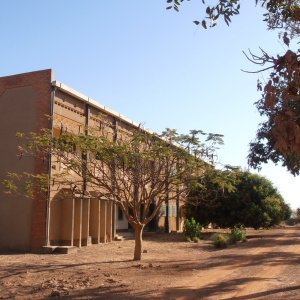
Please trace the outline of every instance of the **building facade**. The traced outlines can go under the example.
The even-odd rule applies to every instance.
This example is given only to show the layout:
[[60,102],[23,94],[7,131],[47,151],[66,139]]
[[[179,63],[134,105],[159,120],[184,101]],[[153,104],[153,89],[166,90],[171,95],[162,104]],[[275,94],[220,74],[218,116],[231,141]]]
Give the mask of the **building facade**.
[[[83,131],[86,126],[99,127],[100,122],[99,115],[105,120],[105,126],[101,129],[103,134],[112,138],[118,134],[126,134],[140,126],[136,123],[103,105],[55,80],[52,70],[44,70],[0,78],[0,135],[2,140],[0,151],[0,181],[6,177],[7,172],[50,173],[59,171],[59,163],[50,157],[47,162],[42,163],[31,157],[18,158],[17,153],[18,142],[16,138],[16,132],[36,132],[43,128],[48,128],[54,133],[65,129],[75,134]],[[7,195],[0,191],[0,249],[5,250],[37,251],[44,246],[84,246],[93,243],[107,242],[113,239],[117,230],[128,230],[128,224],[122,212],[112,203],[104,200],[75,197],[66,197],[62,190],[51,191],[44,197],[38,197],[30,199],[20,195]],[[155,230],[159,227],[163,227],[168,217],[169,231],[182,230],[182,220],[179,213],[179,203],[171,200],[162,208],[160,216],[149,225],[149,229]]]

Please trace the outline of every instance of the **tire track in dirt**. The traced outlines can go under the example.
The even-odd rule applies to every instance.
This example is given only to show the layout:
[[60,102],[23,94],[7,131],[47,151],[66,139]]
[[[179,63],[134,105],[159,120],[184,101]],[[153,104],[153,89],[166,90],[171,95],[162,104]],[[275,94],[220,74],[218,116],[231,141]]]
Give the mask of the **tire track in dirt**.
[[[293,285],[289,282],[283,282],[281,278],[285,271],[293,265],[293,262],[297,261],[297,257],[300,252],[300,247],[299,228],[293,229],[282,229],[281,236],[271,236],[267,239],[263,238],[255,241],[250,241],[240,247],[240,255],[234,258],[230,256],[230,249],[223,250],[225,255],[221,255],[221,262],[212,268],[206,269],[199,271],[194,275],[175,283],[162,297],[169,299],[177,299],[181,300],[186,299],[234,299],[238,300],[249,299],[281,299],[279,294],[283,295],[285,290],[293,290]],[[249,246],[254,248],[248,249]]]
[[[278,238],[274,240],[274,246],[271,251],[267,251],[270,249],[263,248],[265,259],[265,263],[260,266],[256,272],[256,277],[261,279],[244,284],[239,287],[237,291],[227,294],[223,299],[253,299],[257,298],[261,299],[264,295],[267,299],[271,299],[272,296],[278,299],[278,295],[272,295],[274,290],[278,290],[275,288],[282,284],[280,279],[280,275],[284,273],[289,266],[286,261],[283,265],[282,262],[282,257],[276,257],[276,253],[284,253],[285,257],[292,257],[300,253],[300,248],[299,244],[293,244],[287,245],[283,242],[284,246],[277,246],[276,243],[281,242],[288,241],[289,237],[283,236],[285,237]],[[273,263],[268,263],[270,256],[273,258]],[[299,238],[294,237],[295,239],[295,243],[299,242]],[[257,251],[253,254],[258,254],[262,252],[261,251]],[[293,232],[295,237],[295,234],[299,231],[295,230]],[[275,253],[275,255],[271,255]]]

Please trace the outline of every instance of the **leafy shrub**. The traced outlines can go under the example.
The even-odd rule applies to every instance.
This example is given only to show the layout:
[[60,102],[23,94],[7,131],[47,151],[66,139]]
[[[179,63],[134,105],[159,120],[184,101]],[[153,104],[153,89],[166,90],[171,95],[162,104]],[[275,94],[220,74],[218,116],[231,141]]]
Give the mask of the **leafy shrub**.
[[195,243],[197,243],[201,240],[197,237],[195,237],[191,240]]
[[192,220],[186,219],[184,229],[184,233],[187,240],[195,241],[197,238],[197,242],[198,242],[201,235],[202,226],[193,218],[190,219]]
[[230,238],[228,234],[220,233],[217,233],[213,234],[211,238],[212,238],[213,242],[215,248],[226,248],[228,245],[230,241]]
[[242,225],[238,227],[234,226],[231,230],[230,237],[231,242],[234,243],[240,241],[246,241],[246,231],[244,227]]
[[289,219],[285,221],[285,224],[289,226],[293,226],[299,223],[299,220],[296,218],[289,218]]

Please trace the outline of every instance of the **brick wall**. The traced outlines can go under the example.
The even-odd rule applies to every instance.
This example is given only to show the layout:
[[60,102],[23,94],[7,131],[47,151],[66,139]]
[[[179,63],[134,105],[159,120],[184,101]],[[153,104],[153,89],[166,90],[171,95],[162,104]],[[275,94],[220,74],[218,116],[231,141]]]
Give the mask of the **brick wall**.
[[[51,92],[52,70],[43,70],[41,71],[33,72],[9,76],[0,78],[0,95],[1,95],[11,89],[15,89],[21,87],[29,87],[34,92],[35,98],[35,119],[24,120],[24,124],[30,124],[29,128],[32,130],[37,131],[42,128],[50,128],[51,124],[50,120],[45,115],[50,115],[51,97]],[[29,226],[28,230],[30,234],[26,248],[29,250],[35,251],[42,246],[45,245],[46,235],[46,222],[47,194],[43,197],[36,198],[31,200],[27,199],[23,199],[22,201],[31,201],[31,210],[30,214],[31,222],[30,221],[24,226]],[[35,159],[33,168],[34,172],[39,173],[44,172],[48,172],[48,163],[36,160]],[[26,104],[27,99],[19,96],[18,100],[23,101],[22,105]],[[23,118],[28,114],[21,115],[18,117]],[[13,208],[11,206],[9,210],[13,212]],[[12,248],[14,242],[10,242]],[[14,101],[14,105],[16,105],[16,101]],[[17,218],[14,222],[18,222]],[[18,169],[17,162],[16,165]]]

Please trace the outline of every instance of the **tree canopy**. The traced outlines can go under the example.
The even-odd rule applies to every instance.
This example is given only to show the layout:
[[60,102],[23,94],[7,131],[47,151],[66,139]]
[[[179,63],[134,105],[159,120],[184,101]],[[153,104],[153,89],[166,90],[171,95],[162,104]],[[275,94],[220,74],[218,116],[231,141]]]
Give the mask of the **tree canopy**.
[[270,181],[259,175],[254,174],[234,168],[234,169],[219,170],[213,169],[205,173],[203,177],[198,180],[191,191],[187,208],[190,215],[198,220],[201,224],[206,225],[213,223],[221,227],[232,227],[240,224],[257,229],[261,227],[267,228],[276,225],[290,217],[291,211],[280,194]]
[[78,197],[101,199],[115,203],[122,210],[135,233],[135,243],[134,260],[140,260],[142,252],[142,236],[144,227],[153,219],[158,212],[162,203],[174,199],[184,199],[190,188],[192,175],[202,176],[204,170],[212,161],[216,145],[222,143],[222,136],[217,134],[207,134],[199,130],[193,130],[188,134],[178,134],[176,130],[167,129],[160,135],[154,134],[138,128],[129,135],[112,139],[101,134],[98,129],[88,128],[82,133],[76,134],[69,132],[63,131],[52,134],[51,130],[45,130],[27,135],[17,134],[23,141],[23,145],[19,146],[20,157],[29,155],[47,163],[50,154],[52,158],[51,163],[53,167],[50,174],[24,173],[20,174],[10,173],[4,183],[7,192],[19,192],[31,197],[36,193],[44,193],[50,189],[52,195],[63,190]]
[[[269,78],[263,82],[258,82],[257,88],[262,94],[261,99],[256,103],[259,113],[267,118],[259,126],[256,137],[250,144],[250,149],[248,157],[249,166],[260,169],[262,163],[272,161],[276,164],[281,163],[294,175],[298,175],[300,171],[300,67],[299,57],[300,15],[300,9],[299,0],[255,0],[256,5],[263,7],[264,11],[262,18],[266,25],[268,30],[277,30],[280,38],[286,46],[286,50],[284,54],[271,55],[262,49],[259,54],[253,54],[251,51],[245,56],[258,68],[254,71],[249,73],[269,72]],[[205,0],[198,2],[204,6],[202,10],[205,16],[202,20],[195,20],[194,23],[206,29],[217,25],[219,21],[223,20],[228,26],[232,20],[232,17],[240,13],[241,4],[239,0],[216,0],[214,5],[207,5]],[[167,0],[167,9],[173,9],[178,11],[183,2],[188,2],[191,0]]]

